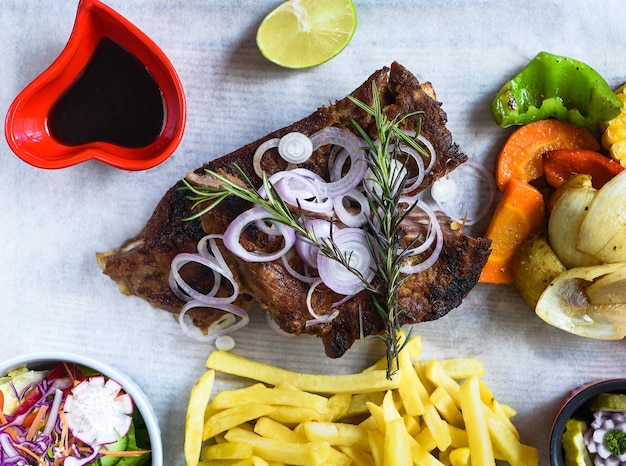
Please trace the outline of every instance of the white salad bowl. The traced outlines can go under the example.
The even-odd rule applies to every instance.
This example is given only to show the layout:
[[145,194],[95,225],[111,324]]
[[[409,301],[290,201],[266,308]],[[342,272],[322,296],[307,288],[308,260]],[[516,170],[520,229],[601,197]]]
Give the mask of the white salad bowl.
[[131,396],[135,407],[141,415],[148,431],[151,447],[152,466],[163,466],[163,449],[160,429],[157,417],[147,397],[137,384],[127,376],[105,363],[77,354],[65,352],[43,352],[20,355],[0,363],[0,378],[15,369],[26,366],[30,370],[44,370],[49,369],[57,363],[66,362],[87,367],[119,383],[125,392]]

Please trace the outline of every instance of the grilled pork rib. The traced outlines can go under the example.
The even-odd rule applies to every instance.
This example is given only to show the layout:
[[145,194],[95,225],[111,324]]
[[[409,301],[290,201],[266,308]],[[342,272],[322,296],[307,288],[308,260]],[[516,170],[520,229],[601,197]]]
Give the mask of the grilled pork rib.
[[[192,204],[181,180],[167,191],[140,234],[124,243],[118,250],[96,254],[105,274],[117,282],[123,293],[139,296],[157,307],[177,313],[184,303],[171,291],[168,280],[171,261],[180,252],[196,252],[197,242],[208,233],[223,233],[232,220],[250,207],[248,203],[232,196],[197,220],[184,220],[192,211]],[[290,275],[280,261],[265,263],[247,263],[222,247],[222,252],[242,292],[237,304],[244,307],[254,300],[267,310],[282,329],[291,334],[313,333],[321,338],[328,356],[341,357],[359,337],[382,333],[384,322],[374,307],[369,292],[363,291],[339,306],[339,316],[329,322],[306,326],[311,317],[305,303],[308,286]],[[438,218],[444,233],[444,245],[438,261],[426,271],[412,275],[404,282],[399,292],[400,305],[407,309],[400,317],[402,325],[437,319],[459,305],[478,280],[482,268],[490,252],[490,241],[483,238],[474,238],[450,227],[452,220],[440,214]],[[422,190],[468,159],[459,150],[446,127],[446,117],[429,84],[422,84],[400,64],[394,62],[390,67],[376,71],[351,95],[372,106],[372,81],[376,84],[385,116],[391,119],[417,111],[421,114],[406,120],[406,129],[414,128],[417,117],[421,118],[421,134],[431,142],[437,154],[435,165],[416,191]],[[310,135],[327,126],[338,126],[357,133],[351,120],[356,121],[374,139],[376,135],[372,117],[345,98],[327,107],[322,107],[304,119],[285,127],[195,170],[195,175],[202,175],[206,168],[226,174],[236,175],[235,164],[258,186],[261,181],[255,172],[252,161],[255,150],[263,142],[295,131]],[[303,166],[328,179],[327,163],[330,148],[321,146]],[[269,238],[249,227],[240,238],[243,245],[256,250],[271,247]],[[285,162],[275,153],[270,152],[263,157],[263,169],[269,174],[285,169]],[[331,304],[344,298],[329,291],[314,294],[316,309],[330,309]],[[189,312],[198,328],[206,328],[216,317],[208,310],[194,309]],[[404,227],[407,237],[421,234],[419,215],[413,215]],[[202,272],[198,270],[192,281],[202,282]],[[300,266],[294,254],[294,268]]]

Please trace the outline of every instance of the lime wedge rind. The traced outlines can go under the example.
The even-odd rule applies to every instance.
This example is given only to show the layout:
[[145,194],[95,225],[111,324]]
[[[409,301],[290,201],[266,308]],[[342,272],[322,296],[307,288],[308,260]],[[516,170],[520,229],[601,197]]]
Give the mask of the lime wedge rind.
[[277,65],[288,68],[298,69],[315,67],[328,61],[343,51],[351,41],[356,29],[356,11],[352,0],[288,0],[271,11],[263,20],[258,28],[256,38],[257,46],[264,57]]

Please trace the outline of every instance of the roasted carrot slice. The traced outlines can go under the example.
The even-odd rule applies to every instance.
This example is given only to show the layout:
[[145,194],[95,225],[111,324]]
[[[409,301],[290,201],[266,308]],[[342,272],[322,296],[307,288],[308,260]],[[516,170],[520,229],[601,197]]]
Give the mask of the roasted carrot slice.
[[550,150],[563,149],[586,149],[596,151],[600,149],[599,143],[587,128],[578,127],[563,121],[554,119],[546,119],[527,124],[516,129],[509,137],[498,155],[496,167],[496,182],[499,189],[503,191],[509,180],[513,178],[529,182],[543,176],[543,167],[542,154]]
[[527,182],[513,178],[506,185],[504,192],[496,207],[492,218],[486,232],[486,236],[492,240],[492,251],[480,277],[481,282],[497,284],[513,283],[512,267],[515,254],[517,250],[526,238],[545,227],[545,205],[543,197],[539,190]]
[[543,154],[543,166],[544,176],[548,184],[553,187],[557,188],[573,175],[580,174],[590,175],[593,187],[599,189],[607,182],[623,170],[623,167],[617,162],[596,151],[577,149],[559,149],[557,150],[549,151]]

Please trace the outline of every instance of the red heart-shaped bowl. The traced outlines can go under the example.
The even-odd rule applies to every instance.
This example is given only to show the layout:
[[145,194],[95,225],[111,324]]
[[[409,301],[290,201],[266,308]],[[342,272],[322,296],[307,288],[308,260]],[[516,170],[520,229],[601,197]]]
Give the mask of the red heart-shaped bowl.
[[[92,159],[123,169],[132,170],[141,170],[153,167],[167,159],[180,143],[184,131],[186,116],[186,104],[182,84],[172,64],[159,47],[145,34],[114,10],[96,0],[80,0],[73,29],[67,44],[57,59],[18,95],[8,110],[5,122],[5,137],[13,152],[23,160],[36,167],[53,169],[67,167]],[[76,144],[69,144],[50,133],[50,114],[56,103],[71,90],[73,85],[81,78],[93,57],[96,49],[105,38],[118,45],[143,65],[158,87],[161,95],[163,119],[160,131],[149,142],[137,148],[100,139]]]

